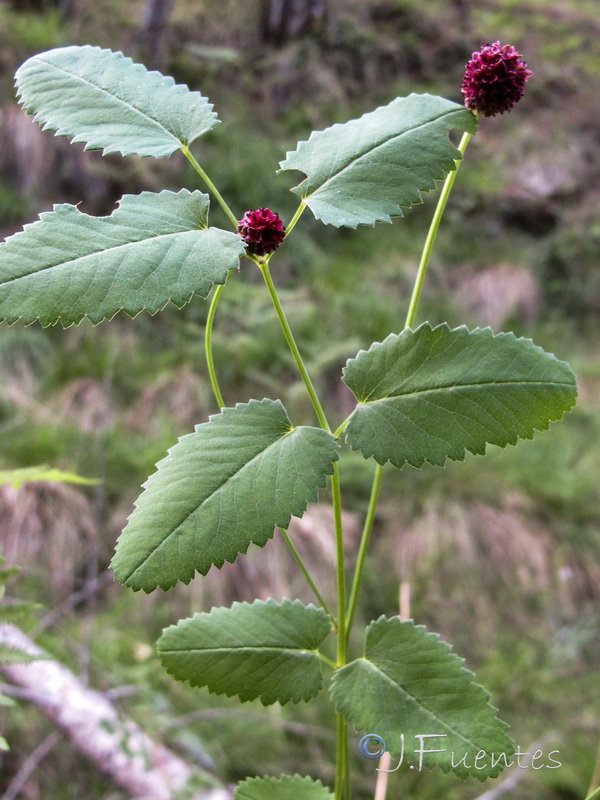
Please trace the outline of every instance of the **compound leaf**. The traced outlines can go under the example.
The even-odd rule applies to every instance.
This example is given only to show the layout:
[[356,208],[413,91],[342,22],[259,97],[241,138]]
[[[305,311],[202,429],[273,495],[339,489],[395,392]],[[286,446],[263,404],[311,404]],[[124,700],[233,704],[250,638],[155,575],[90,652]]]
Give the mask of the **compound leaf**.
[[95,323],[113,316],[121,309],[133,316],[143,310],[154,313],[163,308],[169,300],[180,308],[195,294],[206,297],[214,283],[224,284],[228,271],[237,267],[245,246],[236,234],[207,226],[209,202],[208,195],[195,191],[182,190],[177,193],[166,191],[124,196],[111,216],[92,217],[67,204],[58,205],[0,245],[0,318],[11,323],[19,319],[28,324],[38,319],[44,326],[60,322],[66,327],[86,317]]
[[253,603],[234,603],[231,608],[214,608],[208,613],[199,613],[166,629],[158,642],[158,651],[162,664],[172,676],[181,681],[189,681],[192,686],[205,686],[215,694],[237,695],[243,702],[259,698],[264,705],[305,701],[317,694],[323,685],[318,648],[331,630],[331,621],[324,611],[312,605],[305,606],[299,601],[285,600],[281,603],[257,600]]
[[179,581],[189,582],[196,570],[205,575],[213,564],[219,568],[226,561],[233,562],[239,553],[245,553],[251,542],[263,547],[272,536],[276,525],[286,529],[292,516],[302,516],[308,502],[317,500],[317,489],[324,486],[338,456],[338,443],[332,435],[320,429],[309,427],[293,427],[281,402],[265,399],[224,409],[196,428],[195,432],[181,438],[157,466],[157,471],[148,480],[117,546],[113,562],[116,579],[135,589],[169,588]]
[[164,157],[189,144],[201,135],[216,126],[219,121],[207,99],[157,72],[149,72],[142,64],[136,64],[121,53],[86,45],[58,48],[31,57],[16,72],[16,84],[20,102],[27,112],[35,114],[35,120],[58,135],[70,137],[73,142],[86,142],[86,149],[102,149],[105,154],[116,152],[126,155]]
[[412,94],[405,98],[399,98],[357,119],[313,133],[280,163],[281,171],[293,169],[306,173],[307,178],[293,190],[312,210],[316,218],[328,224],[356,228],[358,224],[374,224],[379,221],[390,222],[392,216],[402,216],[401,207],[422,202],[421,192],[435,189],[435,183],[455,168],[455,160],[462,156],[449,140],[448,133],[452,128],[475,133],[477,125],[475,116],[462,106],[439,97]]
[[399,618],[388,619],[382,617],[368,626],[365,655],[336,671],[332,679],[331,692],[337,708],[357,730],[368,730],[385,741],[381,748],[419,768],[439,765],[445,773],[451,769],[462,778],[472,774],[481,780],[496,776],[506,764],[506,758],[514,752],[513,744],[506,734],[507,725],[496,717],[496,709],[489,704],[489,694],[473,680],[473,674],[462,666],[464,661],[450,652],[450,646],[411,621],[401,622]]
[[425,461],[442,466],[446,458],[462,461],[467,450],[475,454],[483,454],[487,443],[503,447],[516,442],[518,438],[531,439],[535,430],[545,430],[574,405],[577,394],[575,377],[567,365],[531,342],[508,333],[494,335],[489,328],[470,331],[464,326],[452,330],[445,324],[433,328],[426,323],[415,330],[408,329],[398,335],[392,334],[382,343],[377,343],[348,362],[344,372],[344,381],[355,394],[359,403],[346,429],[347,443],[382,465],[388,461],[400,468],[406,463],[420,468]]
[[238,784],[234,796],[234,800],[333,800],[334,795],[319,781],[297,775],[292,776],[283,776],[276,778],[270,776],[249,778]]

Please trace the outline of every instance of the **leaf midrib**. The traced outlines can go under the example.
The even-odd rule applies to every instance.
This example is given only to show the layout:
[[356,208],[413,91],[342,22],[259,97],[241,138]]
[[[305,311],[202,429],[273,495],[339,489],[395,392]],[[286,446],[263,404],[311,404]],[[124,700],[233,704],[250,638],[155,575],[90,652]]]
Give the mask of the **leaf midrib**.
[[575,383],[565,383],[551,380],[545,381],[538,380],[534,381],[528,380],[513,380],[501,381],[495,380],[485,382],[466,384],[446,384],[426,389],[401,392],[390,393],[385,396],[371,400],[372,393],[363,400],[359,400],[359,405],[368,405],[392,399],[408,398],[412,396],[421,396],[432,393],[455,390],[470,389],[483,389],[494,386],[501,386],[505,387],[516,386],[537,386],[541,387],[550,386],[560,388],[567,388],[571,389],[575,388]]
[[[434,719],[446,728],[454,733],[465,742],[470,745],[481,749],[481,743],[477,743],[466,736],[460,731],[442,719],[432,711],[420,700],[405,689],[402,685],[398,683],[372,661],[365,656],[359,660],[374,670],[396,689],[405,695]],[[492,751],[485,750],[487,754]]]
[[[391,141],[413,133],[426,126],[436,122],[441,119],[462,109],[457,108],[446,111],[433,119],[430,119],[414,127],[397,134],[390,134],[384,139],[380,141],[374,146],[356,155],[339,170],[334,173],[325,180],[315,189],[310,194],[302,195],[303,199],[309,198],[325,187],[329,183],[335,180],[359,161],[368,155],[375,152],[380,148],[386,145]],[[460,157],[459,151],[456,150],[457,158]],[[311,177],[307,175],[307,181]]]
[[[38,56],[39,61],[89,86],[121,104],[138,114],[144,119],[149,121],[158,128],[164,132],[181,147],[185,147],[187,143],[180,140],[173,132],[169,130],[160,122],[132,104],[114,94],[112,94],[105,89],[80,75],[73,73],[61,66],[51,61],[46,60]],[[173,88],[177,84],[172,84],[169,88]]]
[[170,655],[195,653],[204,654],[214,654],[222,652],[246,653],[256,651],[280,651],[285,652],[294,657],[303,656],[312,658],[318,656],[318,648],[313,649],[309,648],[293,647],[281,645],[255,645],[249,646],[232,645],[227,647],[195,648],[159,650],[161,655],[167,654]]
[[228,483],[239,475],[244,469],[250,465],[257,459],[265,454],[268,450],[281,442],[285,438],[296,431],[301,430],[303,426],[296,428],[294,427],[287,431],[272,442],[248,461],[243,464],[230,475],[209,495],[205,498],[181,519],[150,553],[144,557],[142,561],[130,572],[126,579],[129,580],[138,572],[149,559],[153,557],[193,514],[194,514],[207,502],[221,492]]
[[[123,243],[87,253],[77,258],[72,258],[68,260],[57,263],[45,265],[33,271],[14,277],[10,277],[4,278],[0,275],[0,285],[6,285],[16,281],[22,280],[49,270],[54,270],[66,269],[71,266],[76,265],[87,259],[108,254],[112,255],[117,251],[123,248],[133,247],[166,238],[176,236],[183,234],[207,232],[210,228],[203,228],[182,230],[163,234],[150,235],[143,239]],[[87,232],[82,228],[81,233],[85,234]]]

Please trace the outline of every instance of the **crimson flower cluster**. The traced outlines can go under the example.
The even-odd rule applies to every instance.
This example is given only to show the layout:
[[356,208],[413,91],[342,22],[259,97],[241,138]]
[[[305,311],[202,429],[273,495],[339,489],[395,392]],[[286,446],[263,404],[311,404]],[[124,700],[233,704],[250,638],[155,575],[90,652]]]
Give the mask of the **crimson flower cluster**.
[[259,209],[246,211],[242,219],[238,221],[238,233],[247,245],[247,252],[254,255],[263,256],[273,252],[278,249],[285,236],[285,229],[279,215],[267,208],[259,208]]
[[512,45],[501,45],[499,41],[482,47],[480,51],[474,52],[466,67],[462,90],[467,108],[484,116],[493,116],[510,110],[520,99],[524,92],[525,84],[532,74],[523,58]]

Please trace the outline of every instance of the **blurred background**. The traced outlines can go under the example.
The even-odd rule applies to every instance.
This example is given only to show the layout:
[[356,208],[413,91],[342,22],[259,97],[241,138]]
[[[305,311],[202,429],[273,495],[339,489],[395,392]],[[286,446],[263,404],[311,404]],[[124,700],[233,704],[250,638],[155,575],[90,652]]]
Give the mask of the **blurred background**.
[[[398,613],[398,583],[411,595],[411,616],[446,638],[488,689],[520,748],[559,749],[561,769],[525,770],[507,796],[519,800],[584,798],[594,772],[600,735],[600,554],[598,478],[600,471],[600,216],[600,23],[597,0],[378,0],[102,0],[5,0],[0,3],[0,235],[8,236],[58,202],[78,203],[87,214],[109,215],[124,192],[204,187],[181,155],[162,161],[102,156],[42,132],[14,103],[13,72],[29,55],[59,46],[88,43],[118,50],[208,95],[223,123],[193,145],[194,153],[239,217],[248,209],[267,205],[288,221],[296,206],[294,173],[276,174],[278,162],[313,130],[353,118],[410,92],[431,92],[459,101],[464,65],[474,49],[495,40],[515,44],[534,73],[521,103],[508,115],[483,120],[457,180],[432,260],[419,319],[515,331],[570,362],[579,379],[580,404],[563,422],[528,442],[440,468],[387,470],[362,600],[363,620]],[[196,298],[185,309],[64,329],[0,325],[0,470],[48,464],[102,481],[94,487],[41,483],[0,487],[0,546],[9,564],[21,564],[24,576],[8,592],[44,605],[29,633],[92,687],[105,691],[150,734],[229,783],[250,774],[301,772],[331,783],[333,772],[332,712],[325,697],[305,707],[243,705],[174,683],[159,666],[152,646],[164,626],[212,605],[269,596],[311,598],[280,541],[166,594],[136,595],[113,583],[107,565],[142,482],[176,439],[216,410],[202,355],[207,303]],[[309,368],[336,425],[351,411],[351,397],[338,379],[346,359],[402,327],[421,248],[438,193],[390,225],[341,231],[316,223],[308,210],[273,263],[274,278]],[[296,376],[259,273],[247,262],[230,278],[215,326],[215,356],[226,403],[281,397],[295,422],[313,422],[310,405]],[[0,726],[12,749],[0,755],[0,798],[126,798],[66,741],[58,736],[26,775],[25,760],[52,734],[53,725],[23,700],[17,709],[0,710]],[[390,777],[389,797],[420,800],[478,798],[484,790],[478,782],[402,769]],[[331,582],[334,558],[330,513],[319,505],[294,526],[295,540],[322,583]],[[342,455],[348,546],[357,544],[374,465],[354,452]],[[376,764],[356,757],[352,765],[357,797],[372,798]],[[210,223],[229,227],[215,203]],[[25,774],[17,796],[13,780]]]

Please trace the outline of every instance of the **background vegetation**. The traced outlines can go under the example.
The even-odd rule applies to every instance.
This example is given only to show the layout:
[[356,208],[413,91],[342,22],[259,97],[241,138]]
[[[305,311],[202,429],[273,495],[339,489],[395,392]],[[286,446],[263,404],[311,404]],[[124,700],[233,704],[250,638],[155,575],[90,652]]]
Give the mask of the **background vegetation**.
[[[525,772],[510,798],[582,799],[592,779],[600,730],[600,619],[599,452],[600,166],[600,28],[596,0],[466,0],[292,1],[174,0],[166,29],[154,40],[144,25],[148,1],[0,2],[0,234],[8,235],[57,202],[79,203],[88,213],[109,214],[123,192],[197,186],[196,177],[177,155],[163,162],[101,157],[41,132],[15,105],[12,75],[28,55],[57,46],[89,43],[125,51],[209,96],[224,123],[194,146],[196,155],[240,217],[246,209],[266,205],[288,218],[296,206],[287,175],[277,176],[278,161],[313,129],[352,118],[409,91],[429,91],[459,101],[463,68],[472,51],[487,41],[511,42],[524,54],[534,74],[524,99],[511,115],[483,121],[459,178],[433,260],[420,319],[516,331],[570,362],[579,378],[581,403],[565,422],[528,443],[447,467],[387,472],[364,603],[365,618],[398,612],[398,580],[410,588],[412,616],[451,641],[488,689],[521,748],[559,749],[561,769]],[[64,329],[0,328],[0,470],[45,463],[102,480],[96,487],[36,483],[0,489],[0,545],[8,562],[25,568],[17,590],[22,598],[45,604],[34,629],[40,643],[94,686],[107,691],[152,734],[230,782],[248,774],[298,771],[332,779],[331,715],[326,705],[290,708],[243,706],[176,684],[159,668],[152,645],[163,627],[181,616],[234,600],[294,595],[311,600],[278,542],[167,595],[138,596],[113,584],[106,570],[118,535],[144,480],[170,444],[215,410],[203,358],[202,337],[207,305],[197,299],[183,310]],[[393,224],[353,231],[328,229],[305,216],[278,257],[275,276],[311,373],[323,389],[334,419],[342,420],[352,406],[338,375],[346,359],[401,325],[434,197]],[[313,419],[258,275],[247,264],[230,280],[215,331],[216,356],[226,401],[281,396],[295,419]],[[19,797],[117,799],[123,796],[58,738],[22,787]],[[12,750],[0,756],[0,792],[5,799],[28,754],[51,733],[51,726],[24,701],[0,721]],[[389,797],[475,799],[483,788],[439,773],[415,774],[402,770],[391,777]],[[328,512],[319,507],[296,524],[296,539],[316,569],[328,572],[333,562]],[[349,538],[356,537],[366,505],[372,467],[356,454],[344,454]],[[359,796],[372,797],[375,764],[356,758],[353,768]],[[215,207],[211,222],[225,225]]]

